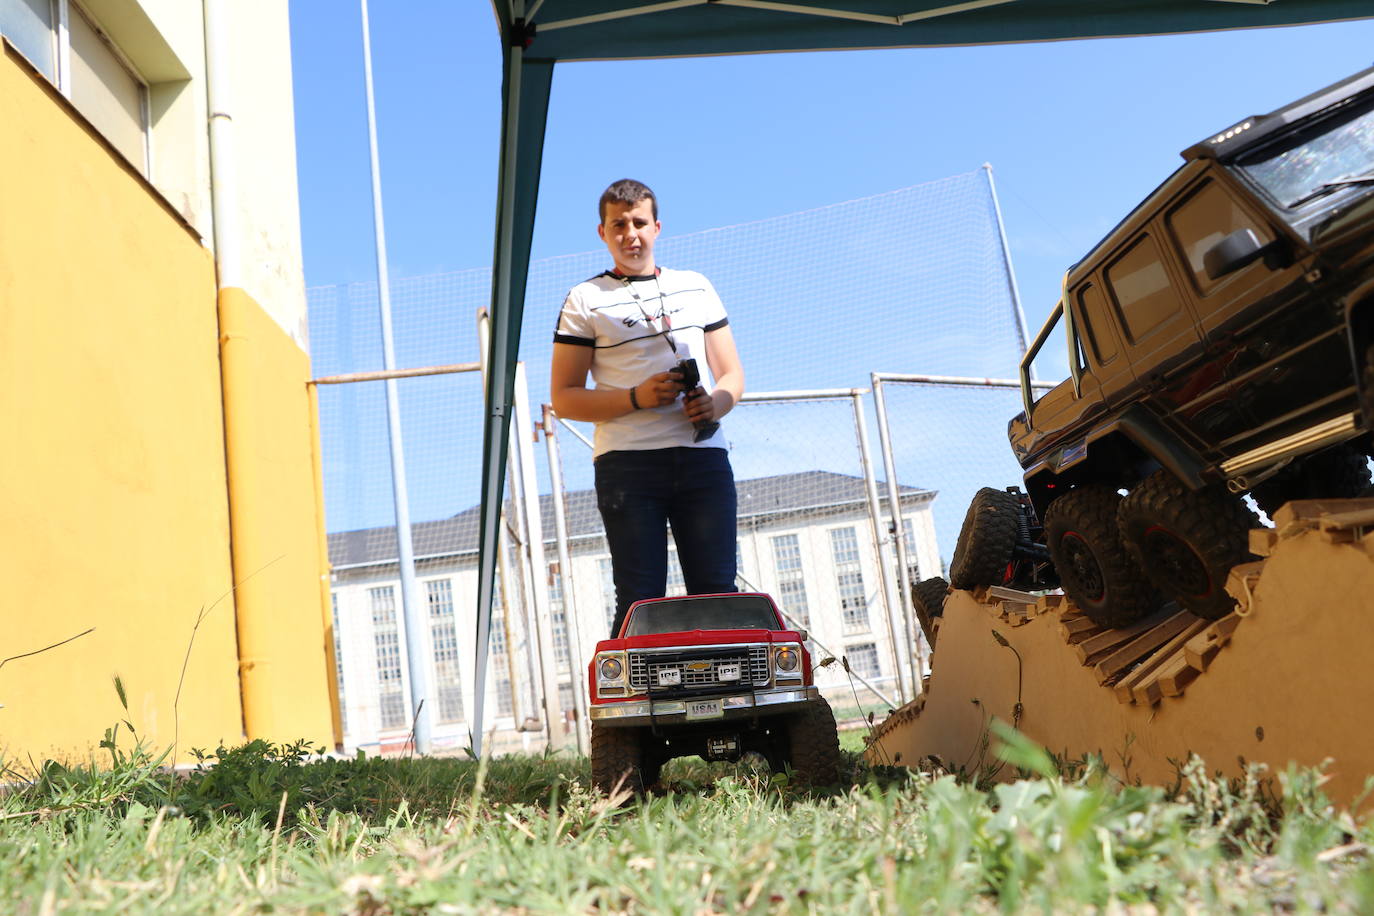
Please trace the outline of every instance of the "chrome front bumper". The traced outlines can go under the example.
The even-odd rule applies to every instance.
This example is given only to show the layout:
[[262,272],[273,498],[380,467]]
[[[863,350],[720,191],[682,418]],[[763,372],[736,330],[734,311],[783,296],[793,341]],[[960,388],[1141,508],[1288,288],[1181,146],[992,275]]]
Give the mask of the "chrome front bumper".
[[815,686],[766,689],[718,697],[693,697],[692,699],[720,699],[722,708],[721,717],[688,720],[686,716],[686,700],[631,700],[591,705],[589,714],[592,721],[615,726],[629,726],[655,724],[705,723],[753,717],[757,715],[780,713],[818,699],[821,695]]

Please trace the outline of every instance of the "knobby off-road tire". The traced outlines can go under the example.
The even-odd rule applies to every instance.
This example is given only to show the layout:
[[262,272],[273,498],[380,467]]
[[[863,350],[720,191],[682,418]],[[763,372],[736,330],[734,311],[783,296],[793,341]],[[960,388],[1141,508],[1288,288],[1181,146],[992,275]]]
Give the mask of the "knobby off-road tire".
[[591,726],[591,764],[593,786],[609,796],[618,785],[636,794],[641,794],[644,790],[643,751],[637,730],[632,728],[608,726],[595,720]]
[[1084,614],[1100,626],[1114,628],[1126,626],[1154,611],[1161,603],[1161,598],[1123,544],[1118,527],[1117,510],[1122,497],[1109,486],[1095,484],[1078,487],[1056,498],[1046,510],[1044,522],[1047,543],[1064,591]]
[[825,698],[818,698],[793,715],[789,724],[789,756],[795,781],[800,785],[821,786],[838,783],[841,759],[837,729],[832,710]]
[[1018,517],[1021,510],[1018,497],[1005,491],[986,487],[976,493],[966,514],[955,548],[950,568],[950,581],[954,588],[965,589],[1002,584],[1006,578],[1007,566],[1011,561],[1019,530]]
[[928,644],[934,646],[935,642],[934,625],[935,619],[943,616],[943,608],[947,595],[949,583],[941,577],[935,577],[918,582],[913,588],[913,603],[915,612]]
[[1136,560],[1162,592],[1199,617],[1216,620],[1231,612],[1236,601],[1224,588],[1231,567],[1252,559],[1248,546],[1248,531],[1257,521],[1242,499],[1216,485],[1192,492],[1166,471],[1158,471],[1139,485],[1120,504],[1118,516],[1122,536]]
[[1352,444],[1343,444],[1300,459],[1251,490],[1250,494],[1259,508],[1272,518],[1275,512],[1289,501],[1300,499],[1337,498],[1353,498],[1361,495],[1372,485],[1366,455]]

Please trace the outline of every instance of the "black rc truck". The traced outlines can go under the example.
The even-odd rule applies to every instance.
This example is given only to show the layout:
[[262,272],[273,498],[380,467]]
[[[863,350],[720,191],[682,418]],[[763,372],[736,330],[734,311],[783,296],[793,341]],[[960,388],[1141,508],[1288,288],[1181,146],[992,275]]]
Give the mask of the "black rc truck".
[[[1374,75],[1371,68],[1265,115],[1245,118],[1182,152],[1185,163],[1064,275],[1061,299],[1020,365],[1024,411],[1009,422],[1009,442],[1024,471],[1025,491],[982,489],[969,509],[950,568],[954,588],[1001,584],[1030,589],[1062,586],[1073,602],[1101,626],[1123,627],[1170,600],[1206,619],[1227,615],[1235,604],[1224,587],[1230,568],[1248,559],[1248,530],[1259,523],[1243,495],[1270,514],[1291,499],[1361,496],[1371,484],[1367,459],[1374,416]],[[1060,323],[1071,377],[1034,399],[1029,367]]]

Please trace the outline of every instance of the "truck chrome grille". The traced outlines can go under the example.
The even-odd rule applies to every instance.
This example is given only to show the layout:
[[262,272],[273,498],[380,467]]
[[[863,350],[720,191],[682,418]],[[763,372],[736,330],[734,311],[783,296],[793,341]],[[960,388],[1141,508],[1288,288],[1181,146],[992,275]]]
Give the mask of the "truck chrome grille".
[[[631,687],[638,690],[681,689],[687,690],[734,685],[753,687],[769,685],[769,651],[767,646],[733,646],[719,648],[705,647],[686,649],[654,650],[633,650],[629,652],[629,674]],[[740,680],[721,681],[718,674],[720,665],[739,664],[741,672]],[[680,683],[671,687],[660,687],[659,671],[676,668],[680,673]]]

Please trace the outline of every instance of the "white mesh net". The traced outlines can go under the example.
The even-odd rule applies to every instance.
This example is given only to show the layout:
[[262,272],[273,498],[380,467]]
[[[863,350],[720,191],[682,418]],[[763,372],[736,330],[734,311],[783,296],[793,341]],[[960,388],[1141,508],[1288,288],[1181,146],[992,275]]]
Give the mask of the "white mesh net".
[[[980,170],[846,203],[659,240],[657,263],[701,271],[715,284],[729,314],[751,393],[869,388],[871,372],[1010,378],[1019,359],[1020,334],[987,176]],[[852,403],[848,398],[743,404],[724,421],[740,493],[785,495],[785,518],[750,522],[741,500],[741,584],[796,598],[804,591],[814,635],[884,693],[895,694],[891,632],[904,644],[900,609],[888,627],[877,553],[893,551],[873,396],[861,396],[882,506],[877,547],[871,530]],[[887,402],[897,479],[916,523],[909,575],[933,576],[950,556],[967,501],[978,486],[1015,484],[1019,476],[1006,441],[1005,422],[1020,408],[1015,392],[887,384]],[[422,577],[455,574],[451,592],[461,659],[471,659],[476,560],[462,551],[475,543],[482,435],[481,379],[469,374],[399,380],[398,385],[415,552]],[[320,387],[327,516],[334,565],[357,581],[395,579],[395,534],[383,384],[373,382]],[[392,304],[397,366],[418,367],[478,361],[475,314],[489,303],[490,270],[483,268],[392,281]],[[580,621],[582,660],[605,631],[604,541],[597,539],[589,450],[574,435],[559,435],[568,512],[589,529],[572,550],[572,577],[545,577],[557,590],[557,614],[568,593]],[[313,369],[316,377],[381,368],[376,285],[355,284],[309,290]],[[548,369],[555,321],[567,289],[611,266],[604,248],[536,261],[530,267],[521,342],[533,418],[548,398]],[[376,680],[368,637],[349,637],[364,611],[336,575],[351,726],[367,732],[368,683]],[[513,653],[530,658],[524,598],[512,587]],[[502,696],[499,711],[525,716],[535,704],[538,678],[523,674],[514,703]],[[543,446],[535,446],[538,487],[548,500],[549,475]],[[470,694],[451,703],[471,710]],[[556,617],[560,648],[567,631]],[[590,439],[591,426],[573,424]]]

